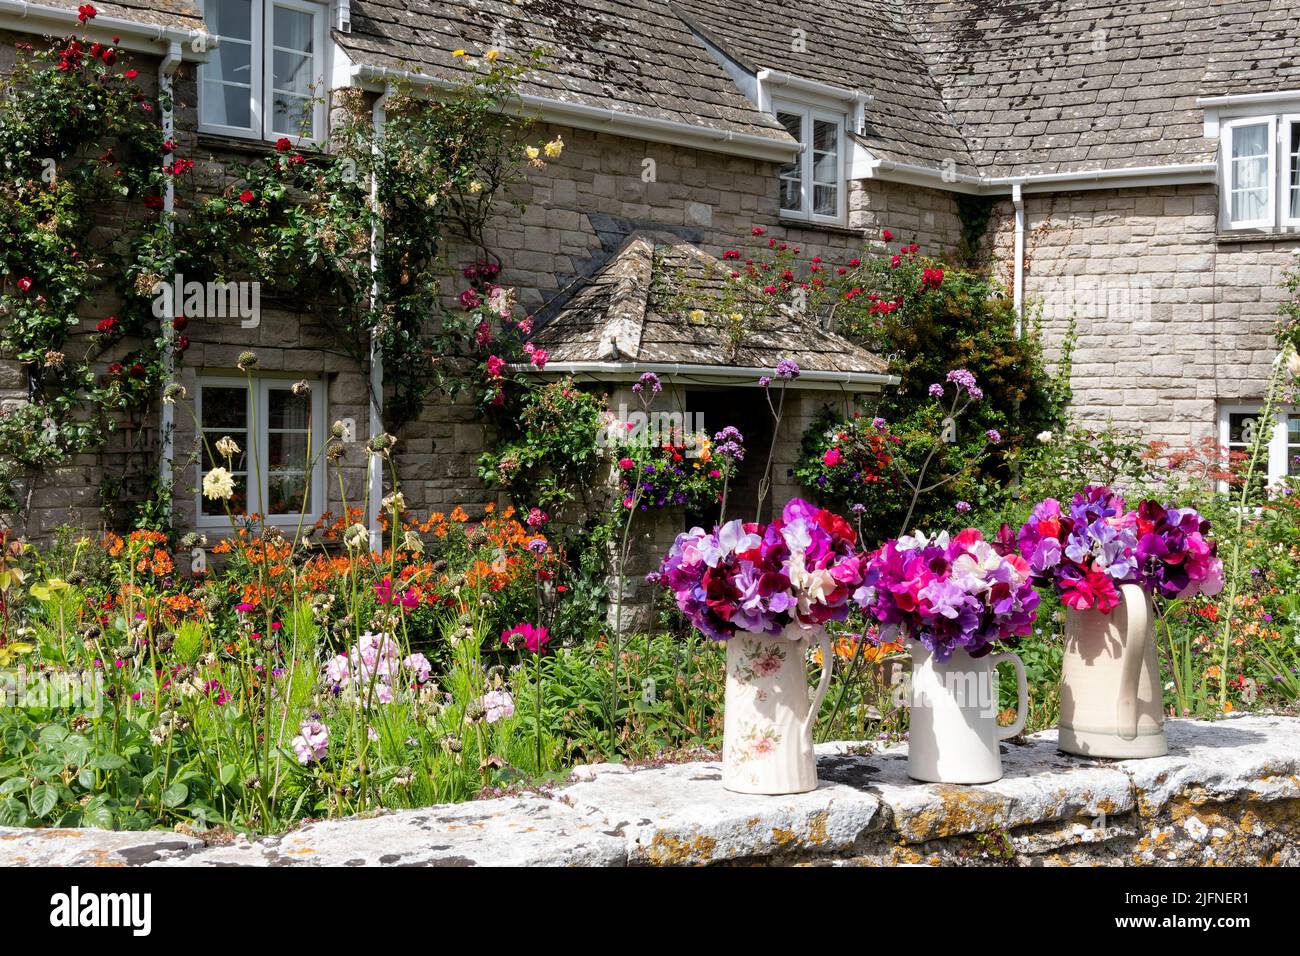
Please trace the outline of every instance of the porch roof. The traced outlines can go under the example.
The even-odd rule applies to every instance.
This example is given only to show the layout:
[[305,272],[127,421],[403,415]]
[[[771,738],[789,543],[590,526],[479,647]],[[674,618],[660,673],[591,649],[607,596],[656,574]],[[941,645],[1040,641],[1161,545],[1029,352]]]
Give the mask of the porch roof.
[[[794,359],[803,372],[794,385],[804,387],[848,387],[856,391],[873,391],[898,380],[888,374],[886,362],[870,351],[785,307],[749,320],[734,338],[725,321],[705,308],[719,292],[730,271],[724,263],[681,238],[665,233],[635,232],[534,337],[535,344],[549,353],[548,371],[568,371],[615,380],[650,371],[675,373],[700,380],[756,382],[759,375],[770,374],[781,359]],[[686,299],[673,288],[687,287],[706,314],[702,320],[692,321]]]

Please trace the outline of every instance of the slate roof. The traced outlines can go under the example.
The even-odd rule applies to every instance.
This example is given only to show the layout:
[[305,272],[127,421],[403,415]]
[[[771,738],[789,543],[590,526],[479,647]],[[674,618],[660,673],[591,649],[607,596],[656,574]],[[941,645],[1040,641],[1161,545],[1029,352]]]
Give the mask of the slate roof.
[[875,96],[865,109],[865,135],[859,138],[876,157],[937,168],[951,158],[958,172],[974,172],[974,163],[963,137],[953,121],[908,26],[911,15],[898,0],[747,0],[743,3],[712,0],[673,0],[672,5],[687,23],[708,37],[709,41],[751,73],[766,68],[847,89],[860,90]]
[[663,2],[650,0],[352,0],[350,33],[335,33],[335,39],[356,62],[453,78],[462,68],[450,53],[461,48],[480,53],[494,47],[521,52],[539,46],[546,49],[546,69],[528,77],[519,92],[565,101],[771,138],[778,143],[791,141],[775,119],[756,110],[708,52]]
[[686,287],[697,293],[691,300],[704,308],[730,271],[719,260],[678,237],[664,233],[635,232],[607,262],[532,339],[548,352],[550,362],[617,362],[628,364],[678,363],[724,367],[772,368],[783,358],[793,358],[804,371],[885,373],[886,363],[871,352],[806,320],[791,310],[781,309],[776,315],[751,322],[734,349],[723,326],[714,317],[692,323],[685,306],[666,289]]
[[[113,0],[107,2],[93,1],[99,16],[108,17],[183,29],[204,29],[204,24],[197,0]],[[75,11],[88,0],[36,0],[42,5]]]

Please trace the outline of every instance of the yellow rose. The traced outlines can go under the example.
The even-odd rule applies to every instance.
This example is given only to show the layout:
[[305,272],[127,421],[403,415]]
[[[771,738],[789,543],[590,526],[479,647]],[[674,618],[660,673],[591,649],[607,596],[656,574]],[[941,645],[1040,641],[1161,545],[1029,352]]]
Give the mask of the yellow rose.
[[484,54],[484,58],[490,62],[496,61],[500,53],[495,49],[490,49]]
[[553,159],[559,157],[562,153],[564,145],[561,136],[557,137],[545,145],[545,152],[548,157]]

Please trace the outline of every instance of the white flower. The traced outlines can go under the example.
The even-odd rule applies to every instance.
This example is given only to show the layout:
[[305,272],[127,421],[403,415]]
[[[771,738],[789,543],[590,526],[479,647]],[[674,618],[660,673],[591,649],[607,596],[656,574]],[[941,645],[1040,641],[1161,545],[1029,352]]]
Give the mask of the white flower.
[[344,531],[344,542],[347,547],[353,549],[358,549],[366,545],[369,539],[369,532],[364,524],[355,523]]
[[564,145],[562,137],[559,136],[545,144],[544,150],[547,157],[554,159],[559,157],[563,150]]
[[474,180],[469,183],[466,188],[469,193],[476,195],[482,191],[483,185],[480,181]]
[[400,491],[389,494],[381,500],[382,509],[388,513],[395,509],[400,512],[406,511],[406,503],[403,495]]
[[228,459],[232,458],[240,453],[240,449],[237,443],[229,436],[224,436],[216,442],[216,449],[219,454]]
[[233,476],[227,469],[220,467],[215,467],[205,474],[203,481],[203,495],[210,500],[228,500],[234,495],[234,483]]
[[1040,444],[1048,444],[1054,441],[1054,433],[1050,430],[1046,430],[1037,434],[1036,439]]
[[526,155],[529,160],[534,162],[538,161],[540,154],[540,150],[536,147],[532,146],[528,146],[525,150]]

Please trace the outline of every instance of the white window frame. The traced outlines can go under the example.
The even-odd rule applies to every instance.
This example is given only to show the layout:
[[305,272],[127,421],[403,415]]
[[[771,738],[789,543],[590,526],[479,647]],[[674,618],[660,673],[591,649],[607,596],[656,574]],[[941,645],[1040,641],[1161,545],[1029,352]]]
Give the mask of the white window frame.
[[[1226,230],[1267,229],[1276,226],[1277,214],[1277,118],[1273,116],[1254,116],[1231,120],[1222,124],[1221,155],[1222,183],[1221,217]],[[1236,130],[1245,127],[1262,126],[1267,126],[1266,142],[1271,146],[1267,154],[1268,168],[1264,179],[1269,195],[1266,214],[1262,219],[1233,221],[1232,216],[1232,202],[1234,166],[1232,152],[1233,140]]]
[[[1288,476],[1290,452],[1288,423],[1289,419],[1296,416],[1300,411],[1291,406],[1283,406],[1276,414],[1274,429],[1267,446],[1266,484],[1272,488]],[[1229,449],[1230,416],[1234,414],[1253,414],[1257,416],[1262,412],[1262,402],[1220,405],[1218,423],[1219,443],[1224,449]],[[1222,480],[1219,484],[1221,493],[1229,490],[1228,483]]]
[[317,93],[322,95],[329,76],[327,33],[328,5],[317,0],[251,0],[250,103],[250,127],[238,127],[205,121],[203,108],[206,65],[199,65],[199,131],[240,138],[274,141],[285,135],[299,145],[323,145],[327,116],[324,101],[313,103],[312,125],[313,135],[307,138],[298,131],[273,131],[272,95],[274,62],[273,49],[273,14],[276,7],[296,10],[311,15],[315,53]]
[[[847,139],[846,132],[847,118],[845,114],[791,101],[774,99],[771,108],[773,117],[782,112],[801,116],[800,154],[801,172],[801,210],[780,209],[780,215],[785,218],[840,225],[845,224],[847,205],[846,156]],[[814,186],[813,123],[818,120],[835,124],[837,129],[836,150],[836,212],[832,215],[814,213]]]
[[[253,435],[256,445],[246,438],[248,446],[243,449],[248,470],[247,498],[251,510],[260,513],[262,502],[254,500],[261,496],[264,500],[269,484],[269,469],[267,458],[269,447],[269,393],[274,389],[289,391],[298,379],[269,375],[247,377],[219,374],[200,374],[196,384],[195,413],[202,438],[204,433],[203,394],[206,387],[243,388],[247,397],[245,411],[248,435]],[[304,527],[315,523],[326,510],[326,481],[324,456],[326,407],[325,397],[326,383],[321,380],[307,380],[310,387],[310,453],[311,457],[309,506],[306,511],[263,515],[266,523],[286,528],[296,527],[301,519]],[[229,527],[229,516],[204,514],[202,491],[203,473],[201,453],[196,465],[195,526],[200,528]],[[220,436],[210,437],[214,443]]]
[[1288,113],[1280,116],[1278,129],[1279,153],[1280,158],[1278,179],[1279,183],[1278,198],[1280,221],[1283,227],[1300,227],[1300,216],[1290,216],[1292,186],[1290,175],[1293,155],[1290,151],[1292,126],[1300,126],[1300,113]]

